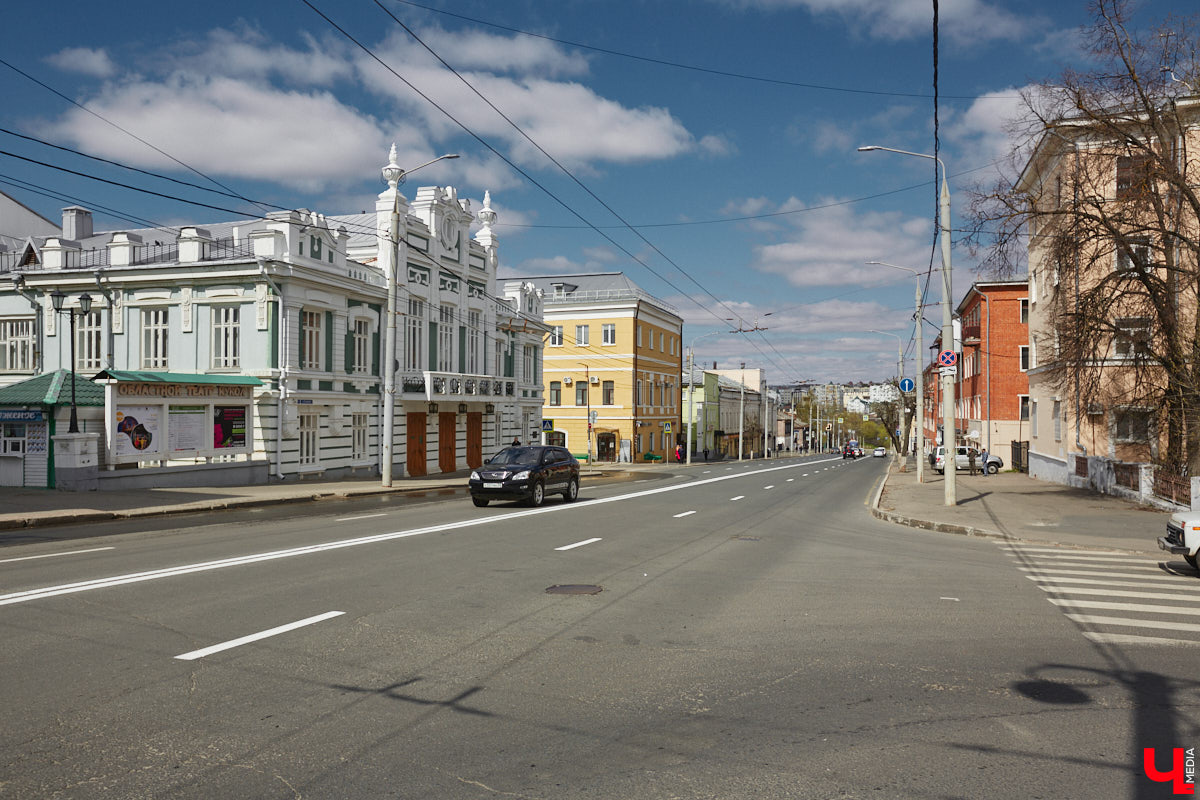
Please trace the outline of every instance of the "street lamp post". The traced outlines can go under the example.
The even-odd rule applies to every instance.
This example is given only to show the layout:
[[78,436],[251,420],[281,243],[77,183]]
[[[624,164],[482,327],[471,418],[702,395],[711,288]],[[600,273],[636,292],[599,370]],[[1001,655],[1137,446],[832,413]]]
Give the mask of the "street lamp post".
[[917,460],[917,483],[923,483],[924,471],[923,463],[925,442],[924,431],[924,400],[923,323],[923,309],[920,279],[920,272],[914,269],[880,261],[867,261],[868,264],[885,266],[911,272],[915,277],[915,351],[917,355],[917,374],[915,378],[917,430],[916,452]]
[[745,392],[744,375],[745,363],[741,361],[740,397],[739,408],[739,447],[738,460],[740,463],[743,459],[744,419],[744,410]]
[[[859,151],[882,151],[935,160],[940,168],[941,176],[939,199],[939,212],[942,264],[942,322],[941,340],[943,349],[953,349],[952,292],[951,272],[950,199],[945,165],[940,157],[880,146],[862,146]],[[944,506],[956,506],[956,471],[955,467],[957,451],[955,438],[955,376],[951,370],[943,368],[941,377],[945,457]]]
[[[69,318],[71,381],[71,403],[69,427],[69,433],[79,433],[77,413],[76,384],[75,326],[76,308],[66,308]],[[78,297],[78,314],[85,316],[90,313],[93,298],[88,294],[84,293]],[[55,313],[61,313],[64,309],[66,295],[60,290],[56,290],[50,294]]]
[[382,169],[383,177],[393,195],[389,232],[391,247],[391,264],[386,275],[387,307],[387,319],[384,349],[384,391],[383,450],[381,469],[381,485],[390,488],[393,484],[392,468],[394,455],[394,420],[396,365],[396,274],[400,261],[401,223],[399,209],[400,192],[398,188],[408,174],[442,160],[459,158],[459,154],[445,154],[406,171],[397,164],[397,151],[394,142],[389,153],[389,164]]

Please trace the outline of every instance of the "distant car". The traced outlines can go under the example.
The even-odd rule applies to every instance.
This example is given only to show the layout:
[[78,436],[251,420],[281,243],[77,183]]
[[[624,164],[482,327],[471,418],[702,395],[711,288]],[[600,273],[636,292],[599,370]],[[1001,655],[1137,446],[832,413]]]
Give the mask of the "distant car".
[[474,505],[485,508],[491,500],[523,500],[534,506],[541,506],[547,494],[561,493],[566,502],[574,502],[578,497],[580,477],[579,463],[566,448],[550,446],[511,446],[500,451],[469,476],[469,489]]
[[873,453],[873,457],[886,457],[887,452],[885,447],[879,446],[874,449]]
[[[963,446],[957,446],[956,469],[961,470],[966,470],[970,468],[970,448]],[[940,474],[944,474],[945,446],[938,446],[934,452],[933,468]],[[986,466],[988,474],[997,474],[1004,465],[1003,460],[999,457],[989,453]],[[983,469],[982,455],[979,451],[975,451],[975,460],[978,468]]]

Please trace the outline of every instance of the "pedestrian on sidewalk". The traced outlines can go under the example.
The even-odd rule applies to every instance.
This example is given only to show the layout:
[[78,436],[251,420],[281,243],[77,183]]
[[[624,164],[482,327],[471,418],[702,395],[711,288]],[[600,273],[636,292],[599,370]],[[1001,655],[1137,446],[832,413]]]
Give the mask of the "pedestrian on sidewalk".
[[682,445],[676,445],[675,452],[677,463],[683,463],[683,449]]
[[988,453],[985,447],[981,451],[982,469],[982,473],[984,478],[988,477],[989,472],[988,463]]
[[704,459],[705,462],[708,462],[709,458],[709,450],[706,446],[703,451]]
[[511,446],[516,447],[522,446],[518,436],[514,436],[514,438],[511,444]]
[[977,474],[976,451],[974,448],[968,448],[969,474],[973,476]]

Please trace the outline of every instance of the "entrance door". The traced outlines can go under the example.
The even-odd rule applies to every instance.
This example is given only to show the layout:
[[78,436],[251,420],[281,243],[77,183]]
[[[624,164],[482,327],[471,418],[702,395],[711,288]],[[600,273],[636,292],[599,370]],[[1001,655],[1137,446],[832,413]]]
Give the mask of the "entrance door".
[[426,476],[426,414],[422,412],[411,412],[406,415],[407,468],[409,475],[413,477]]
[[617,458],[617,439],[615,433],[601,433],[597,435],[597,461],[614,462]]
[[472,469],[476,469],[482,465],[482,412],[471,412],[467,414],[466,450],[467,466]]
[[456,412],[440,412],[439,417],[438,433],[439,451],[439,466],[442,472],[453,472],[456,468]]

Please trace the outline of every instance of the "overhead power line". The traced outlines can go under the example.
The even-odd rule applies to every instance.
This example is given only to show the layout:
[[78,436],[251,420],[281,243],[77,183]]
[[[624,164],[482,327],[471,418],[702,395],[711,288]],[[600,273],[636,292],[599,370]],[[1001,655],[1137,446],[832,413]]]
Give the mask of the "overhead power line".
[[[875,96],[889,96],[926,99],[931,95],[917,92],[904,92],[855,88],[812,83],[729,71],[661,59],[548,36],[436,8],[407,0],[393,0],[399,3],[475,24],[607,55],[678,69],[702,73],[720,77],[814,90]],[[942,95],[947,99],[976,100],[982,98],[972,95]],[[984,99],[1012,99],[996,95]]]

